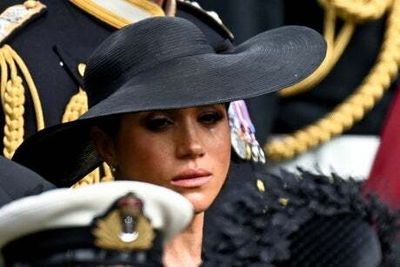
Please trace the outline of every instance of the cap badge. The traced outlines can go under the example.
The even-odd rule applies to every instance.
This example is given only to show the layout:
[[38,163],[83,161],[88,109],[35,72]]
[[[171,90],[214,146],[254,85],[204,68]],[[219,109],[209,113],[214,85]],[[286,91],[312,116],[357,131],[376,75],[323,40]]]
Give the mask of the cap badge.
[[132,193],[128,193],[127,195],[117,200],[106,215],[95,220],[93,234],[95,238],[95,245],[101,248],[119,250],[145,250],[150,249],[153,245],[153,241],[155,237],[155,233],[150,221],[143,213],[143,202]]

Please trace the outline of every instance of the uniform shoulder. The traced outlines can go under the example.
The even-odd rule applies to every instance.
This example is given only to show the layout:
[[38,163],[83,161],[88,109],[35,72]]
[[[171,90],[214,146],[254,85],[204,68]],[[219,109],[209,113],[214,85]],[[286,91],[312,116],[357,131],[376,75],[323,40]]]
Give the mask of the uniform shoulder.
[[45,180],[36,173],[25,167],[17,163],[0,156],[0,207],[6,204],[11,201],[27,196],[31,195],[35,195],[48,190],[55,188],[54,186]]
[[220,34],[226,38],[232,40],[234,39],[234,35],[229,29],[223,22],[217,13],[214,11],[205,10],[198,2],[186,0],[177,0],[177,11],[179,14],[179,11],[191,14],[198,18],[198,19],[203,21],[216,30]]

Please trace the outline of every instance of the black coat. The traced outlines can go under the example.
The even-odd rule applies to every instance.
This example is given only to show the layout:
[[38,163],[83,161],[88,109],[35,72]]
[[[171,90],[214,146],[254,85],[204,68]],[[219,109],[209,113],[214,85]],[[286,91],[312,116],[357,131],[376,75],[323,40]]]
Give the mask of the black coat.
[[0,207],[8,203],[9,202],[26,196],[38,194],[44,191],[49,190],[55,187],[40,176],[34,172],[12,161],[6,159],[0,156]]
[[230,191],[230,197],[219,203],[219,210],[208,214],[204,236],[204,267],[252,266],[285,267],[323,267],[327,266],[338,267],[348,266],[355,267],[400,266],[399,255],[400,242],[396,238],[400,232],[398,222],[400,214],[391,211],[377,199],[373,197],[366,198],[361,191],[361,183],[350,179],[345,180],[335,175],[331,177],[304,172],[299,174],[283,172],[278,176],[252,170],[250,179],[241,181],[234,192]]

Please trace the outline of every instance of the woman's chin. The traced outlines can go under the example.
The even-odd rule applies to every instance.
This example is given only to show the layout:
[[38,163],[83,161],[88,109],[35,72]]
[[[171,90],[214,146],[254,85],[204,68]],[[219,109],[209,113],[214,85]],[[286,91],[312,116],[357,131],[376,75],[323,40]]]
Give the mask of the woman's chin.
[[190,193],[183,193],[182,195],[187,199],[188,199],[193,206],[195,214],[204,212],[205,211],[209,208],[212,203],[214,199],[209,196],[205,196],[204,194],[192,192]]

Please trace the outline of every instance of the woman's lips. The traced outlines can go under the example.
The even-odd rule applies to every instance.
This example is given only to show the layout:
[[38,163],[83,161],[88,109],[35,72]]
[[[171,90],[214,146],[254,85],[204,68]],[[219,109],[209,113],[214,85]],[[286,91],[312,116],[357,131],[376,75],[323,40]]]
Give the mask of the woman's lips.
[[207,183],[211,180],[212,175],[213,174],[208,171],[201,169],[195,169],[197,170],[189,169],[191,170],[186,170],[176,176],[172,179],[170,183],[174,186],[188,188],[198,187],[202,186]]

